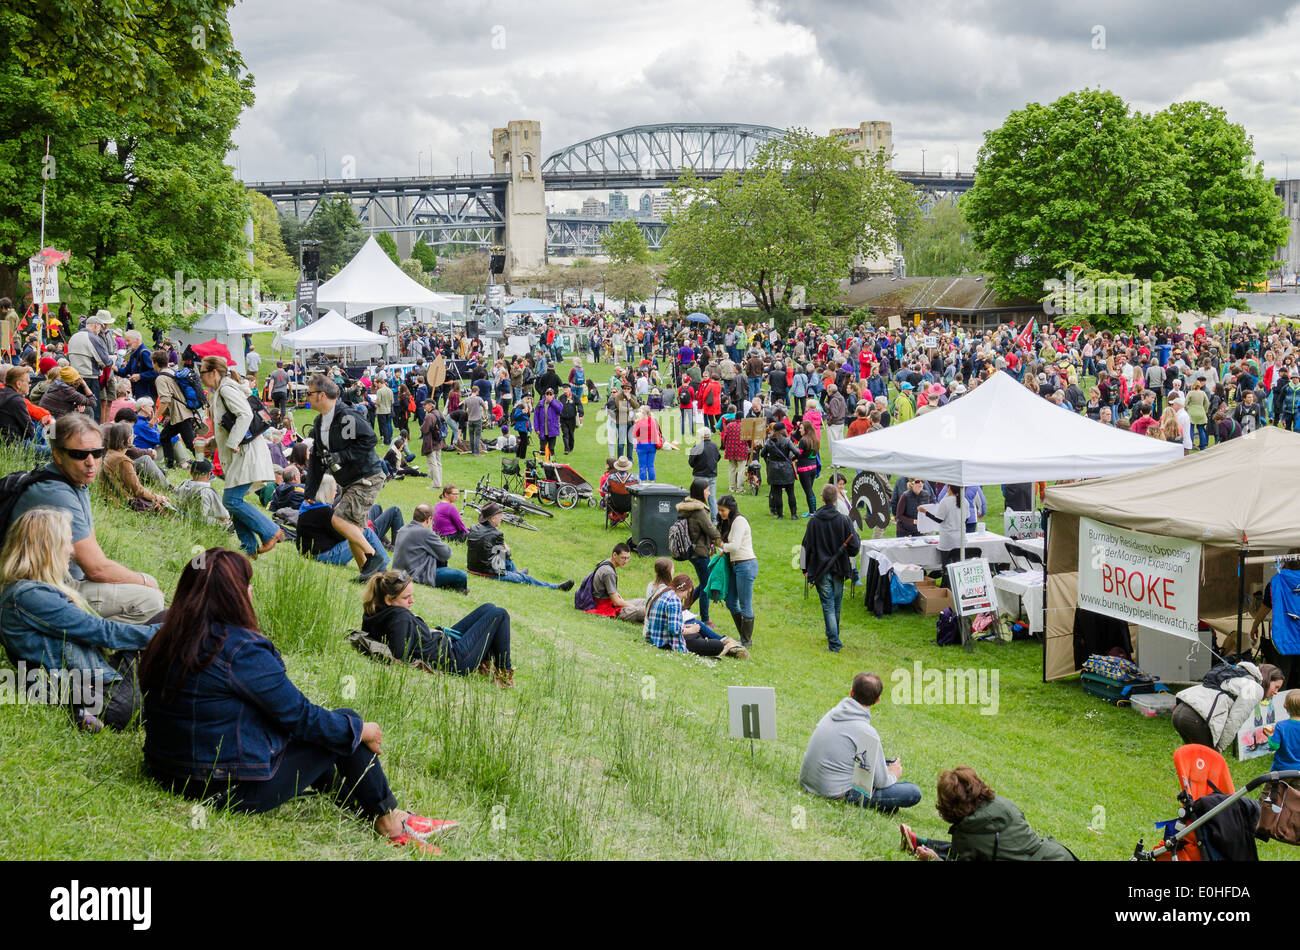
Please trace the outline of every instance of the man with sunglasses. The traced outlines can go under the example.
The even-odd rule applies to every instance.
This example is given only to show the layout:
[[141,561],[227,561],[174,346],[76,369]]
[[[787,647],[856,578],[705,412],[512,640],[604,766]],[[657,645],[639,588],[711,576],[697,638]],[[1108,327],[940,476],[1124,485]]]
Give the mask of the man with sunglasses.
[[89,417],[80,413],[70,413],[57,420],[50,442],[52,462],[43,469],[49,476],[28,486],[17,499],[11,514],[10,524],[27,511],[39,507],[49,507],[69,511],[72,517],[73,557],[69,572],[90,609],[105,619],[138,624],[146,622],[165,607],[157,580],[148,574],[132,570],[108,558],[96,540],[89,490],[100,469],[105,450],[99,426]]

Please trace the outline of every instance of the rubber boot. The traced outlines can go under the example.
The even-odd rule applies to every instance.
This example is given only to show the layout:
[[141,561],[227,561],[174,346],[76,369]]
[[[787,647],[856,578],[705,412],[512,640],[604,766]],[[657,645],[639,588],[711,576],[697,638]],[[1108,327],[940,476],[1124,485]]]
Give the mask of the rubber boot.
[[739,636],[743,636],[744,633],[743,618],[740,613],[732,611],[730,614]]
[[751,649],[755,618],[753,617],[742,617],[741,644],[747,650]]

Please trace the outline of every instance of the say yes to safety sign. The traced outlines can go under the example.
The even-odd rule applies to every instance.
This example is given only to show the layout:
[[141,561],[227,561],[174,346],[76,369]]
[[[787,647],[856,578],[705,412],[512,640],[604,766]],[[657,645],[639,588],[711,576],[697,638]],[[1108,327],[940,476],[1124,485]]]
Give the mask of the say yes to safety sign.
[[1191,639],[1197,638],[1201,545],[1196,542],[1123,529],[1082,517],[1079,523],[1078,561],[1079,567],[1078,606],[1108,616]]

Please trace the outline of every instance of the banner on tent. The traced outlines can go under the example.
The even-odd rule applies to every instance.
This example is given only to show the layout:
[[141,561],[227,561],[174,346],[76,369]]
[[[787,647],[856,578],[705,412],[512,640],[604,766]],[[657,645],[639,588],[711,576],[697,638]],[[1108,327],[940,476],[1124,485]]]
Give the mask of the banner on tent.
[[1042,517],[1037,511],[1021,512],[1006,509],[1004,513],[1004,535],[1008,538],[1015,540],[1027,539],[1043,537],[1042,522]]
[[[297,285],[295,300],[294,314],[288,325],[291,330],[299,328],[307,323],[314,322],[317,317],[317,293],[319,285],[319,280],[313,279],[309,280],[300,280]],[[306,315],[309,319],[304,323],[304,310],[308,311]]]
[[872,472],[857,472],[853,479],[850,492],[851,500],[851,517],[858,529],[883,529],[889,525],[891,512],[889,503],[891,495],[890,486],[885,476]]
[[1119,528],[1082,517],[1079,523],[1078,557],[1079,573],[1077,603],[1079,607],[1122,620],[1192,639],[1197,637],[1201,550],[1200,543]]

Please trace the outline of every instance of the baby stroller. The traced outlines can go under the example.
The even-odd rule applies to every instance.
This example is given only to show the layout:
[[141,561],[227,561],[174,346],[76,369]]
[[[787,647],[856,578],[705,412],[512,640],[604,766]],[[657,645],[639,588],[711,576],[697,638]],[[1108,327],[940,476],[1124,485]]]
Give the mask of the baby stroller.
[[573,508],[584,498],[589,507],[596,507],[598,503],[590,484],[568,464],[545,459],[537,452],[527,461],[524,475],[525,495],[535,495],[542,503],[555,504],[566,511]]
[[[1137,843],[1132,857],[1133,861],[1194,861],[1257,860],[1255,839],[1268,840],[1272,838],[1294,844],[1300,843],[1298,821],[1300,792],[1286,783],[1300,781],[1300,770],[1265,773],[1235,792],[1227,764],[1217,750],[1198,744],[1187,744],[1174,752],[1175,770],[1181,784],[1179,817],[1155,823],[1163,833],[1162,842],[1146,851],[1142,839]],[[1266,789],[1258,802],[1247,797],[1251,792],[1262,787]]]

